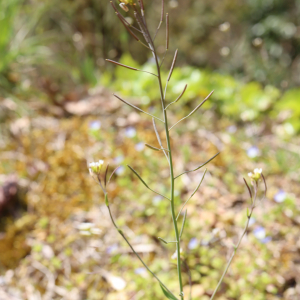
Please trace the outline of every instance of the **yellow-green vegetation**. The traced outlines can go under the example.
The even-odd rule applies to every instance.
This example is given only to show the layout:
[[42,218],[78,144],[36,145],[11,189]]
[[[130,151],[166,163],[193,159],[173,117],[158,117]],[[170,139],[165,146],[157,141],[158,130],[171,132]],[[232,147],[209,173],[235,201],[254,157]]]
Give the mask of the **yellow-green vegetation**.
[[[41,1],[3,0],[0,4],[0,148],[0,299],[134,300],[165,299],[159,286],[149,275],[111,225],[102,192],[91,177],[88,168],[90,162],[102,160],[110,165],[110,172],[120,165],[108,188],[111,209],[118,225],[148,265],[172,291],[178,288],[173,244],[164,245],[157,237],[172,241],[172,222],[169,213],[169,201],[148,191],[125,165],[130,164],[152,188],[164,195],[168,186],[168,165],[161,152],[148,149],[145,144],[158,147],[150,118],[122,105],[111,93],[116,92],[135,105],[157,116],[160,103],[154,76],[105,64],[105,57],[153,73],[153,62],[139,53],[142,46],[134,46],[128,33],[117,25],[108,0]],[[192,286],[192,300],[209,300],[236,242],[244,227],[250,199],[242,179],[252,170],[262,168],[269,187],[267,198],[257,207],[248,232],[217,295],[220,300],[299,300],[299,265],[300,189],[299,185],[300,151],[300,91],[298,87],[299,43],[298,21],[299,5],[288,1],[227,1],[169,0],[165,4],[174,16],[170,21],[171,45],[180,47],[178,61],[168,88],[167,102],[174,101],[188,83],[184,97],[170,107],[170,124],[174,124],[193,110],[208,93],[214,90],[212,97],[193,117],[172,130],[175,174],[195,168],[219,152],[218,156],[211,162],[201,187],[187,206],[188,215],[182,247],[184,294],[189,295],[189,280]],[[175,193],[175,203],[178,208],[192,194],[204,172],[200,170],[178,178]],[[3,211],[3,189],[11,173],[16,175],[18,186],[17,203],[13,202]],[[157,24],[161,15],[151,1],[143,0],[146,8]],[[158,125],[158,130],[164,139],[163,128]],[[164,64],[169,65],[171,60],[168,56]],[[167,67],[162,76],[167,77]]]
[[[23,120],[23,124],[1,147],[1,174],[15,172],[28,188],[26,196],[27,212],[23,211],[16,221],[7,221],[1,241],[1,252],[2,274],[9,278],[8,269],[14,270],[14,276],[7,283],[7,287],[18,291],[25,298],[36,293],[52,293],[53,299],[61,299],[62,295],[71,294],[70,299],[130,299],[134,293],[138,299],[163,299],[159,287],[155,284],[111,227],[101,192],[89,175],[86,162],[101,159],[113,166],[130,164],[139,171],[148,184],[163,193],[164,173],[167,177],[167,164],[162,162],[162,154],[143,147],[144,142],[155,145],[155,137],[150,128],[151,121],[125,107],[121,109],[117,100],[106,94],[99,94],[99,109],[96,115],[78,116],[59,118],[40,112],[25,120],[16,118],[5,124],[6,128],[15,128],[17,122]],[[175,151],[176,173],[197,166],[221,150],[221,155],[209,166],[209,174],[200,190],[187,206],[189,214],[183,246],[183,258],[191,270],[194,299],[208,299],[205,293],[210,293],[217,282],[226,262],[226,257],[243,226],[246,216],[245,207],[249,205],[247,192],[243,186],[242,177],[255,167],[262,167],[268,180],[270,191],[267,199],[257,209],[255,219],[244,242],[221,289],[223,299],[251,299],[255,294],[255,299],[276,299],[277,295],[288,295],[290,282],[297,278],[295,271],[299,212],[296,199],[300,192],[296,176],[299,162],[298,154],[293,154],[280,137],[247,137],[249,130],[267,130],[263,121],[259,128],[254,124],[236,127],[232,121],[224,117],[216,123],[211,121],[218,116],[204,109],[195,120],[184,123],[191,133],[182,134],[175,130],[177,138],[173,140]],[[176,288],[176,270],[170,259],[173,253],[158,241],[157,237],[171,238],[172,229],[168,214],[168,202],[146,190],[126,168],[122,168],[113,180],[109,190],[112,209],[119,226],[126,232],[135,247],[140,247],[140,253],[153,269],[170,288]],[[196,186],[200,173],[182,177],[176,191],[176,203],[183,202]],[[96,234],[87,235],[78,225],[91,221],[100,231]],[[127,284],[125,289],[118,292],[113,288],[115,277],[121,277]],[[170,122],[174,122],[191,109],[182,105],[179,113],[175,111]],[[256,157],[249,157],[249,149],[253,144],[261,150]],[[285,194],[283,203],[278,203],[273,200],[281,188]],[[188,271],[184,268],[184,291],[188,292]],[[293,161],[295,166],[284,171],[282,166]],[[56,288],[49,288],[50,280],[54,280]],[[157,184],[157,167],[162,173]],[[187,191],[186,182],[192,187]],[[197,104],[193,100],[189,105]]]

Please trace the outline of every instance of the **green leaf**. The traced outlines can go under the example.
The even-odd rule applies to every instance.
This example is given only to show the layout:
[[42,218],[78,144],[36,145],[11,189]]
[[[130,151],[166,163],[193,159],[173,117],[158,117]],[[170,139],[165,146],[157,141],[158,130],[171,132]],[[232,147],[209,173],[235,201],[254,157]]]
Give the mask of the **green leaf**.
[[167,290],[165,288],[161,283],[160,285],[162,290],[165,296],[169,299],[174,300],[178,300],[176,297]]

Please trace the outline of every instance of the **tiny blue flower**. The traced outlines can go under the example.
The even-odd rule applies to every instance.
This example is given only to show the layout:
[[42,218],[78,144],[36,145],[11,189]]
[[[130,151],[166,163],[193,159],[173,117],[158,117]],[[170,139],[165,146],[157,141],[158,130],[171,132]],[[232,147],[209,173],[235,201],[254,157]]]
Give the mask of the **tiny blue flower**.
[[141,267],[136,269],[135,268],[135,272],[134,270],[135,274],[140,275],[145,275],[147,271],[145,268]]
[[135,145],[135,149],[140,152],[141,151],[143,150],[145,146],[143,142],[140,142]]
[[122,163],[124,160],[124,156],[122,155],[120,155],[116,157],[115,156],[114,161],[117,165]]
[[89,128],[92,130],[99,130],[101,127],[101,122],[97,120],[93,120],[95,121],[91,121],[89,124]]
[[122,166],[121,166],[116,170],[116,174],[119,175],[123,174],[125,170],[126,169]]
[[111,254],[117,250],[118,249],[118,245],[116,244],[114,244],[110,246],[106,249],[106,253],[108,254]]
[[260,152],[258,148],[255,146],[250,147],[247,151],[247,153],[248,157],[253,158],[257,157],[258,155],[259,157]]
[[198,240],[196,238],[192,238],[189,242],[188,247],[188,249],[192,250],[196,248],[199,244]]
[[260,240],[261,243],[265,244],[271,241],[273,239],[269,236],[265,237],[265,238]]
[[163,199],[163,197],[159,195],[158,195],[154,197],[152,201],[152,202],[154,205],[158,205]]
[[274,200],[278,203],[281,203],[285,201],[286,197],[286,193],[282,190],[281,190],[274,196]]
[[260,226],[258,227],[253,231],[254,235],[257,239],[262,240],[266,237],[266,232],[264,228]]
[[233,134],[234,133],[237,131],[237,127],[234,125],[232,125],[228,127],[227,126],[227,130],[228,132]]
[[130,138],[132,138],[136,136],[136,129],[133,127],[127,127],[125,131],[125,135]]

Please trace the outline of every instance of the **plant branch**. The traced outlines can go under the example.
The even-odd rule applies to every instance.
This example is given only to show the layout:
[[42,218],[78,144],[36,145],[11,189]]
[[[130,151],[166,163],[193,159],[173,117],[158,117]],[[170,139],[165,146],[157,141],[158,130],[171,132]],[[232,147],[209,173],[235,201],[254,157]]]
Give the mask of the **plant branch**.
[[158,118],[153,115],[146,112],[132,104],[121,98],[115,94],[112,95],[114,96],[124,103],[128,105],[133,108],[134,108],[139,111],[144,113],[164,123],[164,121],[159,118]]
[[[172,75],[176,62],[178,53],[178,49],[176,49],[173,60],[169,73],[165,87],[164,94],[164,100],[166,100],[166,97],[167,87]],[[164,110],[166,109],[165,107]]]
[[152,150],[157,151],[168,151],[168,149],[163,148],[159,148],[152,146],[148,144],[146,144],[144,145]]
[[187,213],[187,209],[184,214],[183,222],[182,225],[180,233],[180,239],[181,239],[183,232],[186,220]]
[[169,130],[169,131],[179,123],[184,120],[186,119],[192,115],[207,101],[214,91],[212,91],[197,107],[188,115],[180,120],[172,126]]
[[171,102],[170,104],[166,106],[165,110],[167,110],[168,107],[173,104],[179,101],[184,94],[187,88],[187,84],[186,84],[182,92],[175,101]]
[[132,25],[124,18],[122,14],[121,15],[115,6],[112,1],[110,2],[112,6],[115,11],[116,14],[123,24],[124,26],[124,23],[128,26],[136,30],[141,33],[142,33],[139,29]]
[[186,171],[175,177],[174,179],[176,179],[183,175],[184,174],[188,173],[193,172],[201,168],[207,164],[211,161],[217,156],[221,153],[220,152],[218,153],[211,158],[203,164],[198,167],[197,168],[192,170]]
[[161,16],[160,22],[157,29],[155,34],[153,38],[153,42],[154,41],[161,26],[163,22],[164,12],[164,0],[162,0]]
[[177,216],[176,221],[177,221],[183,209],[188,202],[194,195],[197,192],[201,185],[206,174],[207,170],[206,168],[205,171],[200,182],[189,198],[188,198],[180,210]]
[[160,237],[157,238],[162,241],[162,242],[166,244],[173,243],[177,243],[177,241],[167,241]]
[[[152,120],[154,129],[158,142],[162,149],[164,149],[164,147],[163,146],[158,132],[157,129],[155,122],[155,120],[153,117]],[[170,164],[169,158],[165,150],[163,150],[164,153],[166,157],[169,164]]]
[[114,64],[118,65],[131,70],[138,71],[150,74],[156,77],[157,77],[157,75],[153,73],[146,71],[142,70],[132,67],[125,65],[109,59],[106,59],[106,61],[107,61]]
[[141,177],[131,166],[127,165],[130,169],[139,179],[144,185],[147,188],[151,191],[169,200],[170,202],[171,200],[171,199],[155,191],[149,187]]
[[160,68],[162,67],[166,54],[169,48],[169,16],[167,12],[166,17],[166,49],[164,55],[160,64],[159,67]]

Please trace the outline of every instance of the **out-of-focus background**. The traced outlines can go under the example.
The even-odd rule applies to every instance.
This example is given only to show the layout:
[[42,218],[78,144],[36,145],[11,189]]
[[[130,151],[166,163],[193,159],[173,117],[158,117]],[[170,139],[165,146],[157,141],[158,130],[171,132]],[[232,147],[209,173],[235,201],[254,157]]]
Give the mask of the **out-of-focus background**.
[[[142,257],[175,294],[178,289],[173,245],[162,245],[156,237],[173,240],[173,232],[168,202],[146,190],[125,165],[131,164],[154,189],[162,193],[168,193],[168,166],[163,155],[144,148],[145,143],[157,145],[150,118],[124,105],[112,96],[114,92],[136,105],[157,115],[161,112],[156,79],[149,74],[136,72],[107,63],[105,57],[150,72],[155,70],[149,51],[134,40],[125,30],[113,11],[108,0],[67,0],[63,1],[17,0],[0,0],[0,277],[0,300],[45,299],[111,300],[165,299],[159,286],[146,271],[111,225],[101,191],[88,173],[87,162],[101,159],[110,164],[110,171],[121,165],[109,186],[111,206],[116,221]],[[200,189],[188,204],[188,219],[182,244],[185,295],[192,284],[192,299],[208,300],[220,276],[246,221],[246,209],[251,204],[242,178],[255,168],[262,168],[269,187],[268,196],[257,207],[248,232],[216,299],[229,300],[300,299],[300,188],[299,184],[300,150],[300,2],[295,0],[201,0],[165,0],[166,10],[170,15],[170,47],[164,65],[163,77],[167,76],[174,51],[179,48],[178,61],[168,88],[167,101],[175,100],[187,82],[188,88],[184,97],[169,110],[171,125],[188,114],[211,90],[215,91],[211,98],[198,112],[171,131],[176,174],[196,167],[220,151],[219,156],[207,166],[208,172]],[[176,180],[176,204],[178,209],[196,187],[203,173],[202,169]],[[161,1],[144,0],[148,25],[154,33],[160,18]],[[165,44],[164,23],[156,41],[159,56],[163,56]],[[133,21],[131,13],[122,12],[129,22]],[[157,127],[163,138],[163,128]]]

